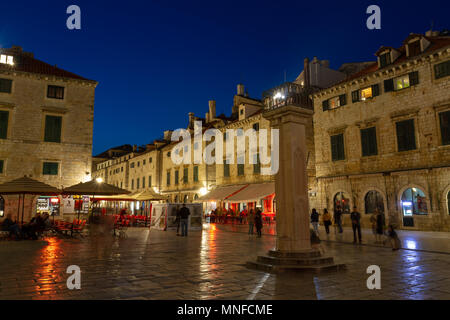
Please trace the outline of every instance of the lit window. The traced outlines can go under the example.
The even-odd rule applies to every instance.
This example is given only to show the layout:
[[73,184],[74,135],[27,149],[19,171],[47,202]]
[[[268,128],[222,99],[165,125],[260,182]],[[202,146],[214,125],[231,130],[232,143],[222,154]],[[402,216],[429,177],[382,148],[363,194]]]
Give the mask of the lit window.
[[14,65],[14,61],[13,56],[3,55],[4,54],[0,55],[0,63],[4,64],[13,65]]
[[340,101],[339,97],[334,97],[329,100],[329,109],[333,109],[339,107],[340,105]]
[[395,90],[399,90],[410,87],[409,75],[405,75],[394,79],[394,88]]
[[366,87],[368,88],[361,89],[360,92],[360,100],[364,101],[365,100],[373,97],[372,88],[373,87]]

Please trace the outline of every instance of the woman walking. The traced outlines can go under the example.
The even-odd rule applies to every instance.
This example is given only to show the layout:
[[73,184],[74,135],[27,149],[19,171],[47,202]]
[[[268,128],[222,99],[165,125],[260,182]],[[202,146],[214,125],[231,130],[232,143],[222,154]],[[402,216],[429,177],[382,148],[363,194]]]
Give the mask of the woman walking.
[[311,223],[313,227],[313,229],[317,236],[318,235],[319,235],[318,227],[319,225],[319,215],[315,208],[312,209],[311,218]]
[[324,211],[322,219],[323,219],[323,223],[325,227],[327,235],[328,233],[329,235],[329,227],[331,224],[331,216],[326,208],[325,207]]
[[257,230],[258,237],[261,237],[261,232],[263,224],[262,223],[262,214],[260,209],[257,209],[256,211],[254,220],[255,226]]

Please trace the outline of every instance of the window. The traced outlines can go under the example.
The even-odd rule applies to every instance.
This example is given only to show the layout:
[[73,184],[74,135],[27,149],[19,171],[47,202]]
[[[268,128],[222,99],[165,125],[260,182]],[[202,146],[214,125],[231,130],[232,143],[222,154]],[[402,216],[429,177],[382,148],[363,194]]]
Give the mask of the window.
[[4,203],[4,199],[0,194],[0,217],[4,217],[4,207],[5,201]]
[[0,63],[4,64],[13,65],[14,65],[14,61],[13,56],[12,56],[1,54],[0,57]]
[[419,82],[419,78],[417,70],[416,72],[412,72],[408,74],[404,75],[391,79],[385,80],[384,82],[384,86],[385,92],[396,91],[404,89],[418,84]]
[[380,60],[380,67],[382,68],[390,64],[391,62],[390,56],[390,52],[387,52],[379,56]]
[[148,187],[151,188],[152,186],[152,176],[149,176],[148,179]]
[[416,149],[415,137],[414,126],[414,121],[415,120],[411,119],[410,120],[406,120],[402,121],[396,123],[396,127],[398,147],[398,151],[405,151],[412,150]]
[[362,129],[361,131],[361,135],[362,155],[364,156],[368,156],[377,155],[377,145],[376,130],[375,126],[370,128]]
[[43,175],[58,175],[58,170],[59,164],[55,162],[44,162],[43,165]]
[[174,180],[174,184],[177,185],[178,185],[179,181],[179,172],[177,169],[175,172]]
[[421,215],[427,215],[428,213],[426,199],[424,192],[418,188],[407,188],[403,193],[401,199],[401,203],[403,214],[404,216]]
[[362,101],[372,98],[379,95],[379,86],[380,85],[376,84],[371,86],[360,90],[360,95],[359,99]]
[[64,99],[64,87],[56,86],[49,85],[48,87],[47,96],[48,98],[59,99]]
[[324,101],[323,102],[322,104],[323,110],[324,111],[337,108],[346,104],[346,94],[342,94],[344,95],[337,96]]
[[12,85],[12,80],[8,79],[0,79],[0,93],[11,93]]
[[0,174],[4,173],[3,172],[4,164],[4,160],[0,160]]
[[131,182],[131,188],[133,191],[134,187],[134,179],[132,179]]
[[193,180],[194,182],[198,182],[199,180],[198,176],[199,168],[198,166],[194,166],[193,171]]
[[149,158],[149,163],[152,163],[152,157]]
[[253,123],[253,130],[258,131],[259,131],[259,123],[255,123],[254,125]]
[[194,145],[194,150],[198,150],[198,146],[199,146],[198,142],[195,142]]
[[145,189],[145,177],[142,177],[142,188]]
[[241,109],[240,111],[240,115],[243,115],[244,113],[244,109]]
[[408,49],[410,58],[412,56],[413,56],[417,55],[421,53],[420,42],[420,40],[416,40],[418,41],[414,41],[408,44]]
[[121,170],[122,173],[123,171],[123,165],[120,170]]
[[143,161],[143,165],[145,165],[146,164],[146,160],[144,159]]
[[440,127],[441,133],[442,145],[450,145],[450,111],[446,111],[439,114]]
[[337,134],[339,135],[335,135],[331,136],[331,145],[332,157],[332,161],[344,160],[345,158],[344,145],[344,139],[343,134]]
[[256,154],[255,157],[255,163],[253,165],[253,173],[256,174],[260,174],[261,170],[261,166],[260,161],[259,154]]
[[0,110],[0,139],[5,139],[7,138],[8,126],[9,112]]
[[45,130],[44,141],[47,142],[55,142],[60,143],[61,141],[62,118],[61,116],[54,116],[46,115],[45,122]]
[[230,177],[230,165],[228,163],[224,163],[224,177]]
[[137,167],[140,167],[140,161],[137,162]]
[[[447,76],[450,75],[450,60],[447,61],[442,63],[437,64],[434,66],[435,74],[435,79],[439,79]],[[1,89],[0,91],[1,93]]]
[[140,187],[140,180],[138,177],[136,180],[136,188],[139,189]]
[[171,156],[171,152],[167,152],[167,157],[170,157]]
[[187,183],[188,181],[188,168],[184,168],[183,171],[183,183]]
[[339,206],[343,213],[350,213],[350,202],[348,195],[344,192],[338,192],[334,197],[334,210],[336,210]]
[[364,199],[365,205],[365,213],[367,214],[371,214],[375,212],[377,210],[382,213],[384,214],[384,201],[383,196],[379,192],[375,190],[371,190],[366,194]]
[[239,156],[237,160],[237,172],[238,176],[240,176],[244,175],[245,167],[245,157],[243,156]]
[[134,162],[130,164],[130,168],[134,168],[135,167],[135,163]]
[[123,182],[121,180],[120,184],[120,188],[123,188]]

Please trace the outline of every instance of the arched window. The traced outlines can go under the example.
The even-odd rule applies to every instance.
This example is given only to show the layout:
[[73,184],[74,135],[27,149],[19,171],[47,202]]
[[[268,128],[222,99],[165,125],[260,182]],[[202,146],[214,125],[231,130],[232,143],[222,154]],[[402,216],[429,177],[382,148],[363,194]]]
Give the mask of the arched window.
[[350,202],[349,198],[345,192],[338,192],[334,197],[334,209],[335,211],[337,207],[340,206],[343,213],[350,213]]
[[174,203],[177,203],[178,201],[178,195],[175,195],[174,199]]
[[0,217],[4,217],[4,199],[0,194]]
[[194,196],[194,200],[198,200],[199,197],[198,194],[195,194]]
[[379,192],[375,190],[372,190],[366,193],[364,200],[365,204],[365,212],[366,214],[370,214],[374,213],[377,208],[379,212],[384,213],[384,201],[383,197],[380,192]]
[[187,203],[188,201],[188,195],[185,195],[183,199],[183,203]]
[[426,201],[426,197],[424,193],[421,189],[412,187],[414,188],[409,188],[404,191],[401,198],[402,210],[404,216],[419,215],[424,215],[428,214],[427,204]]

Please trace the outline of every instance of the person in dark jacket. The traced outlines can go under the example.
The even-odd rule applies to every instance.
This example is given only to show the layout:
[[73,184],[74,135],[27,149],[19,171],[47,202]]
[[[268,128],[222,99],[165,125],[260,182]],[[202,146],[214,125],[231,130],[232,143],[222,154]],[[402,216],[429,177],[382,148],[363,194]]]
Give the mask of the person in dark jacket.
[[342,211],[340,206],[338,205],[335,210],[334,213],[334,222],[335,226],[337,226],[339,230],[339,233],[343,233],[342,224]]
[[261,237],[261,232],[263,224],[262,221],[262,213],[260,209],[257,209],[255,214],[254,223],[255,221],[255,226],[257,230],[258,237]]
[[319,233],[318,227],[319,225],[319,214],[315,208],[312,209],[311,218],[311,223],[313,227],[314,232],[318,235]]
[[187,236],[188,234],[188,221],[190,213],[190,211],[186,206],[184,203],[182,207],[179,211],[181,228],[181,236]]
[[359,244],[360,243],[362,242],[361,230],[361,226],[360,222],[361,216],[359,212],[357,211],[357,207],[355,206],[354,205],[353,210],[350,215],[350,217],[352,224],[353,233],[354,239],[353,243],[356,243],[357,241],[356,233],[358,233]]
[[393,225],[389,225],[388,228],[388,232],[387,232],[392,248],[393,251],[399,250],[401,246],[401,242],[395,230]]
[[383,213],[378,210],[377,209],[376,222],[376,242],[381,243],[382,243],[382,238],[384,233],[385,227],[385,222],[384,213]]
[[180,214],[180,209],[178,205],[175,210],[176,210],[176,218],[175,222],[177,226],[177,228],[176,235],[179,236],[180,236],[180,235],[179,231],[181,222],[180,219],[181,221]]
[[11,219],[11,214],[7,214],[6,218],[4,220],[1,225],[3,231],[7,231],[11,234],[9,235],[14,235],[17,241],[18,240],[22,238],[22,237],[19,225]]

